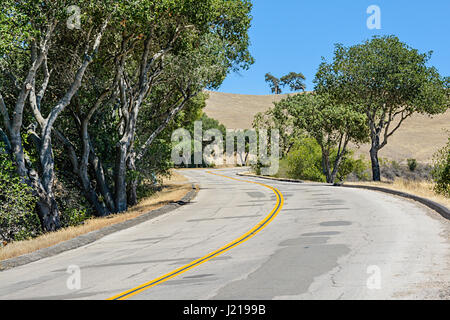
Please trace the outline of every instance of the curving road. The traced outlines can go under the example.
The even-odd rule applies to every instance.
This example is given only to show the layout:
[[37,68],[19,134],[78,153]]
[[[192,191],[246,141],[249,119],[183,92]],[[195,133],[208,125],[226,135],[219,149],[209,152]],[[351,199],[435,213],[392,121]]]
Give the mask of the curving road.
[[[357,189],[338,188],[317,184],[297,184],[239,177],[235,173],[241,169],[227,169],[210,173],[206,170],[182,170],[183,174],[202,188],[194,201],[172,212],[131,228],[105,237],[89,245],[0,273],[0,299],[104,299],[113,298],[136,299],[450,299],[450,222],[424,207],[413,202],[377,192]],[[80,287],[73,287],[73,276],[67,272],[69,266],[74,270],[79,270]]]

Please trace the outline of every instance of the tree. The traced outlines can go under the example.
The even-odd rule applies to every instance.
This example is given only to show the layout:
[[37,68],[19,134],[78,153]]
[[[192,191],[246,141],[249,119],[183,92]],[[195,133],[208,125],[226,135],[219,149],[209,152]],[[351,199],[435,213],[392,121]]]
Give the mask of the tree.
[[32,194],[31,188],[21,181],[17,173],[9,155],[10,154],[4,144],[0,142],[0,233],[0,241],[6,241],[6,242],[23,240],[39,234],[40,230],[39,220],[34,213],[34,208],[36,200]]
[[368,135],[365,115],[359,113],[355,105],[334,104],[328,95],[310,94],[302,94],[286,98],[279,102],[280,107],[286,110],[293,117],[295,126],[303,129],[312,137],[316,140],[322,151],[322,167],[328,183],[335,183],[339,168],[348,151],[348,145],[350,142],[359,143],[366,141]]
[[441,149],[435,154],[434,159],[434,164],[432,172],[432,175],[435,182],[434,190],[438,193],[450,198],[450,137],[449,137],[447,145]]
[[284,87],[288,85],[292,92],[293,91],[304,91],[306,88],[304,81],[306,79],[304,75],[301,73],[290,72],[288,75],[284,76],[280,79],[281,81],[281,85]]
[[[0,21],[10,18],[12,22],[1,29],[3,38],[10,42],[1,44],[2,50],[6,50],[1,58],[2,73],[11,80],[2,83],[2,91],[6,88],[4,97],[0,91],[0,107],[7,144],[11,145],[11,149],[20,179],[31,187],[38,200],[36,208],[44,230],[51,231],[60,227],[59,212],[53,189],[54,179],[54,163],[51,137],[55,121],[69,104],[81,85],[84,76],[100,45],[103,34],[108,24],[113,6],[109,0],[95,6],[89,6],[89,1],[80,1],[79,5],[85,7],[88,18],[85,24],[90,25],[82,32],[84,41],[78,42],[78,49],[73,54],[81,52],[70,70],[65,70],[68,81],[59,87],[60,91],[52,93],[54,98],[49,105],[43,106],[44,99],[52,72],[48,68],[50,58],[53,54],[54,45],[67,34],[66,20],[67,16],[65,9],[68,5],[65,1],[54,1],[43,4],[38,0],[17,1],[6,1],[0,13]],[[34,167],[32,160],[25,154],[22,138],[24,123],[30,121],[24,117],[28,100],[37,125],[33,122],[28,130],[36,146],[38,168]],[[70,46],[57,47],[66,54]],[[38,124],[40,130],[36,131]]]
[[[60,226],[58,205],[53,191],[57,173],[55,163],[70,163],[73,175],[79,180],[81,188],[98,216],[122,211],[136,203],[136,180],[134,174],[141,166],[146,168],[145,157],[149,151],[155,151],[154,142],[188,108],[197,108],[198,103],[190,103],[204,88],[216,88],[230,71],[248,67],[254,61],[248,51],[251,3],[247,0],[177,0],[100,1],[76,1],[81,10],[81,29],[69,30],[66,24],[68,14],[65,9],[73,3],[61,0],[42,3],[37,0],[16,1],[5,0],[0,11],[1,31],[0,50],[0,113],[2,117],[1,138],[9,148],[19,175],[38,198],[37,211],[45,231],[55,230]],[[151,114],[149,121],[141,121],[139,114]],[[23,141],[24,132],[34,144]],[[68,172],[65,166],[61,171]]]
[[282,93],[280,79],[279,79],[271,74],[272,73],[267,73],[265,76],[265,80],[269,85],[271,89],[272,93],[276,94],[280,94]]
[[337,104],[344,104],[359,105],[359,112],[366,116],[371,142],[370,156],[372,164],[373,181],[380,181],[381,177],[378,153],[388,142],[389,138],[397,131],[405,120],[415,113],[433,115],[445,112],[450,107],[444,78],[440,76],[436,68],[426,66],[431,57],[431,52],[422,54],[403,43],[395,36],[376,37],[358,45],[348,47],[338,44],[335,49],[333,61],[329,64],[325,61],[321,64],[315,78],[316,88],[317,93],[327,93]]
[[265,80],[269,85],[273,94],[281,94],[282,92],[281,87],[289,87],[291,91],[298,91],[302,90],[303,92],[306,88],[306,85],[304,84],[305,76],[301,73],[290,72],[290,73],[284,76],[280,79],[274,76],[270,73],[265,74]]
[[304,132],[304,130],[298,127],[295,123],[295,119],[284,107],[283,102],[275,102],[273,107],[265,112],[256,113],[252,126],[257,130],[264,129],[269,131],[274,129],[279,131],[280,140],[279,138],[280,149],[280,156],[285,157],[289,152],[297,140],[301,137]]

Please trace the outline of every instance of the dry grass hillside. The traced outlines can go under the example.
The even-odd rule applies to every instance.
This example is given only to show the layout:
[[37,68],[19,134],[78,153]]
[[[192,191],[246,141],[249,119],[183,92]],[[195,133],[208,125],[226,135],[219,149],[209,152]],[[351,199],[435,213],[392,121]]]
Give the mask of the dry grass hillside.
[[273,102],[277,102],[288,96],[286,95],[244,95],[214,92],[208,91],[209,97],[205,111],[208,116],[217,119],[228,128],[233,129],[245,129],[252,128],[252,123],[255,115],[259,112],[264,112],[273,105]]
[[[431,118],[421,115],[416,115],[405,121],[401,128],[391,137],[387,146],[380,151],[380,157],[386,158],[400,162],[404,162],[407,158],[414,158],[423,163],[430,162],[434,153],[446,144],[450,127],[450,111],[445,114]],[[251,128],[253,119],[256,113],[265,111],[271,107],[274,101],[279,101],[287,95],[244,95],[214,92],[209,92],[209,97],[205,111],[207,115],[218,120],[228,128],[239,129],[244,129]],[[369,146],[363,145],[357,153],[368,154]]]

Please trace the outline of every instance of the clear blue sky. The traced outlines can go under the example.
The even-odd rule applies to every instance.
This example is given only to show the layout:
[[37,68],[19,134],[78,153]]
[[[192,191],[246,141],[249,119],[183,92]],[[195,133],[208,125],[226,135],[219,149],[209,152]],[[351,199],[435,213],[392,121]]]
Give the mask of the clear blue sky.
[[[230,74],[218,91],[231,93],[250,94],[271,94],[269,87],[264,80],[264,76],[268,71],[279,78],[291,71],[302,72],[306,77],[307,90],[313,90],[313,80],[323,55],[329,62],[332,57],[335,43],[341,43],[347,46],[357,44],[376,35],[396,35],[404,42],[421,52],[434,51],[430,64],[438,68],[442,76],[450,76],[450,0],[431,0],[425,1],[409,0],[315,0],[253,0],[252,27],[250,31],[251,51],[256,61],[248,71]],[[366,22],[369,15],[365,12],[370,5],[378,5],[381,10],[381,30],[368,30]]]

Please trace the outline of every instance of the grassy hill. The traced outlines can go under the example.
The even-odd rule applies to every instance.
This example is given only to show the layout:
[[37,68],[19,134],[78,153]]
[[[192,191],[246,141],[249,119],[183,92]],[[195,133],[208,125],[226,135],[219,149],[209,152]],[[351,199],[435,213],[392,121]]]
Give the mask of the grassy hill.
[[[380,151],[380,157],[386,158],[400,162],[404,162],[407,158],[414,158],[423,163],[430,162],[434,153],[445,145],[447,141],[450,129],[450,111],[445,114],[436,116],[432,118],[421,115],[416,115],[406,120],[400,129],[390,138],[387,146]],[[209,97],[205,111],[207,115],[218,120],[228,128],[239,129],[247,129],[252,127],[252,122],[256,113],[268,110],[272,106],[274,101],[279,101],[287,95],[244,95],[214,92],[209,92]],[[368,156],[369,145],[364,145],[357,152]]]

